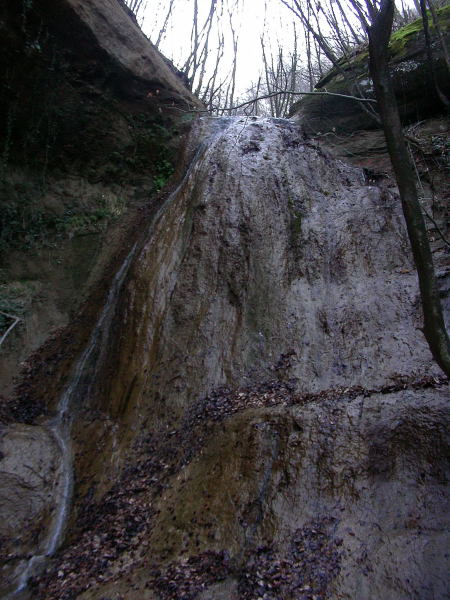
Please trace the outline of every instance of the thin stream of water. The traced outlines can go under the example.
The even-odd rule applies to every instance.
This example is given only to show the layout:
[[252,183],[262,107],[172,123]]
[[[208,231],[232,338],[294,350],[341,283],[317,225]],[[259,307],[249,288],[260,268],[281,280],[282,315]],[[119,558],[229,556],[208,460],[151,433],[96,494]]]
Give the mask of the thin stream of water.
[[[73,487],[73,460],[71,440],[71,430],[74,402],[81,397],[88,397],[103,355],[102,348],[106,347],[116,304],[121,288],[137,248],[137,242],[126,258],[113,280],[107,299],[86,347],[75,365],[70,381],[60,399],[55,417],[46,424],[60,450],[60,488],[56,511],[42,546],[42,553],[34,555],[19,565],[16,588],[3,600],[18,600],[26,590],[29,579],[39,573],[43,568],[47,559],[55,553],[62,542],[71,506]],[[182,180],[159,209],[152,220],[146,239],[150,240],[159,220],[183,188],[195,174],[198,166],[211,144],[213,139],[220,136],[235,120],[230,118],[201,119],[206,129]]]
[[72,419],[70,415],[74,400],[80,396],[88,394],[98,366],[99,350],[99,341],[108,334],[118,296],[136,250],[137,245],[135,244],[115,276],[106,301],[86,348],[78,360],[73,371],[70,381],[60,399],[54,419],[47,424],[60,450],[61,488],[55,514],[46,537],[42,545],[43,549],[41,554],[37,554],[29,558],[19,574],[16,587],[13,592],[6,596],[5,600],[16,598],[25,589],[30,578],[38,572],[48,557],[53,555],[62,541],[65,527],[70,509],[73,486],[73,460],[70,436]]

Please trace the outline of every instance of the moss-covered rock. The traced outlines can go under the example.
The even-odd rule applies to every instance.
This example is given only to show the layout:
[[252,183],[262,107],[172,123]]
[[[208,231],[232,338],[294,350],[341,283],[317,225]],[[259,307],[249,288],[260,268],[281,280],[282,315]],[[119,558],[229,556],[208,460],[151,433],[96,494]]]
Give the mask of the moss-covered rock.
[[[391,73],[402,119],[406,123],[412,123],[431,116],[442,113],[443,107],[434,93],[427,59],[422,20],[418,19],[395,32],[391,37],[390,46],[390,63]],[[323,95],[304,97],[294,105],[291,114],[301,121],[306,130],[314,134],[330,132],[349,133],[363,129],[374,129],[378,127],[377,121],[356,100]],[[374,98],[374,92],[368,69],[368,49],[364,48],[352,56],[341,59],[339,69],[334,66],[317,84],[315,89],[341,94]],[[446,95],[450,96],[450,83],[441,45],[432,22],[430,18],[430,29],[435,72],[440,87]],[[440,27],[448,41],[450,5],[437,11]]]

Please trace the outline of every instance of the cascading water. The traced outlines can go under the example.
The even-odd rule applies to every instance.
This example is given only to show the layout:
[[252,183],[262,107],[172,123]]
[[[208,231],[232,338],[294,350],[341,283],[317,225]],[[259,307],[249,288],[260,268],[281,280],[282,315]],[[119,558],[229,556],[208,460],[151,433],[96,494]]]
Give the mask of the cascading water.
[[[96,374],[108,345],[111,324],[120,291],[137,249],[137,242],[127,256],[114,278],[104,306],[86,347],[74,367],[70,381],[60,399],[55,417],[43,425],[52,435],[60,452],[60,489],[55,512],[40,552],[21,562],[16,569],[16,588],[6,596],[4,600],[17,600],[27,587],[29,579],[40,572],[48,558],[52,556],[61,544],[70,511],[73,488],[73,461],[71,439],[71,428],[76,399],[82,396],[88,397],[96,378]],[[185,174],[180,184],[170,195],[157,212],[154,217],[147,233],[147,240],[151,239],[154,229],[172,201],[188,183],[192,179],[197,167],[210,144],[211,139],[218,135],[230,124],[231,119],[201,119],[202,140],[195,149]]]
[[[412,381],[399,375],[435,373],[426,344],[417,335],[417,289],[397,201],[377,187],[368,185],[362,171],[334,160],[304,136],[293,122],[263,118],[241,118],[199,120],[193,130],[187,174],[155,215],[139,252],[133,251],[117,275],[106,306],[59,405],[57,418],[47,425],[61,449],[63,473],[59,506],[42,551],[24,566],[15,593],[17,597],[35,568],[60,545],[70,506],[72,479],[70,424],[76,397],[87,390],[94,377],[105,386],[96,401],[118,429],[117,455],[126,467],[108,473],[103,467],[109,445],[97,464],[87,448],[86,460],[90,470],[83,485],[95,485],[99,492],[90,517],[39,583],[40,597],[55,600],[64,594],[87,598],[122,596],[132,600],[157,596],[170,580],[173,594],[200,593],[229,600],[276,593],[279,598],[380,598],[439,597],[422,588],[442,573],[441,542],[436,533],[441,513],[440,436],[444,390],[422,390],[430,381]],[[124,290],[114,333],[109,334],[117,297],[132,260],[133,268]],[[222,564],[214,580],[215,559],[232,556],[233,570]],[[95,431],[95,419],[81,443]],[[287,592],[276,588],[286,580]]]
[[73,462],[71,442],[70,437],[71,433],[72,415],[73,404],[81,394],[88,395],[98,367],[101,345],[107,342],[109,330],[117,300],[125,278],[136,250],[137,245],[135,244],[116,274],[113,281],[104,306],[86,347],[76,364],[68,385],[60,399],[55,417],[50,421],[46,425],[56,442],[60,452],[60,491],[56,511],[42,546],[42,551],[28,559],[25,564],[20,564],[18,568],[17,584],[15,590],[7,596],[5,600],[16,598],[26,588],[29,578],[38,572],[46,559],[54,554],[63,539],[64,531],[70,509],[73,485]]

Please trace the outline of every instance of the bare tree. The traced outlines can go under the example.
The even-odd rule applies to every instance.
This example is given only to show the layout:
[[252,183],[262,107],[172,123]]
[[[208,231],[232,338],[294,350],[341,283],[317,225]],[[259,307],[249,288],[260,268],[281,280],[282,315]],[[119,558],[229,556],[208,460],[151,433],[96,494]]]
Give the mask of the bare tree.
[[[229,105],[233,105],[235,95],[236,85],[236,72],[237,68],[238,46],[239,38],[233,23],[233,11],[231,7],[228,7],[228,19],[230,31],[232,35],[232,46],[233,58],[229,81],[225,102],[225,106]],[[236,0],[235,5],[237,4],[238,0]]]
[[170,21],[173,12],[173,8],[175,0],[169,0],[169,5],[163,22],[158,33],[158,35],[154,43],[157,48],[159,47],[166,34],[168,25]]
[[147,5],[147,0],[123,0],[125,4],[134,14],[137,18],[141,16]]
[[[211,0],[202,2],[198,0],[167,0],[156,5],[155,21],[157,25],[152,29],[151,38],[158,48],[164,40],[167,31],[185,10],[191,10],[188,28],[190,37],[187,52],[174,60],[185,77],[192,92],[203,101],[208,109],[215,114],[222,114],[221,107],[232,104],[235,96],[239,33],[237,25],[240,7],[244,0]],[[140,0],[126,0],[131,4]]]
[[[269,65],[264,54],[264,64],[267,94],[270,94],[271,112],[271,116],[284,118],[288,116],[294,99],[294,93],[301,90],[303,86],[300,76],[299,66],[299,61],[297,53],[297,41],[295,37],[295,44],[293,50],[285,55],[282,48],[279,44],[275,55],[271,54],[271,60]],[[285,94],[275,94],[283,90]]]
[[435,95],[444,108],[448,109],[450,104],[448,99],[440,88],[436,75],[434,66],[432,46],[429,28],[429,22],[426,7],[426,0],[420,0],[420,9],[423,27],[427,53],[428,73],[430,81],[430,86],[431,90],[434,90]]
[[317,71],[317,63],[311,56],[308,63],[309,68],[303,63],[301,55],[301,43],[297,23],[293,21],[289,31],[285,30],[282,43],[278,38],[273,39],[265,29],[260,37],[262,68],[256,83],[252,83],[243,95],[239,97],[237,104],[239,108],[245,108],[244,113],[283,118],[288,117],[293,104],[300,91],[312,91],[312,73]]

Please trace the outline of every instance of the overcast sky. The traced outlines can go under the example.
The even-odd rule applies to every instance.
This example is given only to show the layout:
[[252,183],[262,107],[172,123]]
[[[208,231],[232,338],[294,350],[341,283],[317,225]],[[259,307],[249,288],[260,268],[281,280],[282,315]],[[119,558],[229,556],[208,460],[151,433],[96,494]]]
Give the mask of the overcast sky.
[[[237,85],[238,91],[242,92],[249,87],[251,83],[257,81],[262,64],[260,41],[260,37],[265,29],[274,41],[278,38],[283,39],[288,46],[293,15],[277,0],[239,0],[239,9],[233,11],[233,21],[239,38],[237,72]],[[181,64],[182,60],[189,51],[191,27],[193,19],[193,0],[176,0],[176,5],[171,26],[167,31],[165,38],[160,46],[160,50],[177,65]],[[145,32],[154,42],[161,27],[167,8],[168,0],[150,0],[144,13],[142,27]],[[210,6],[210,0],[199,0],[199,23],[204,22]],[[231,37],[224,19],[224,31],[231,49]],[[231,50],[228,55],[225,70],[231,65]],[[213,55],[217,44],[213,44],[211,49]],[[230,4],[234,4],[234,0],[228,0]]]
[[[266,48],[271,44],[275,48],[279,40],[287,53],[292,46],[293,34],[293,22],[296,21],[299,32],[299,54],[302,55],[303,36],[302,29],[295,17],[280,0],[223,0],[216,3],[233,8],[233,24],[239,39],[237,69],[237,95],[242,93],[257,81],[263,66],[260,39],[264,31]],[[172,20],[160,47],[161,52],[173,61],[175,65],[181,67],[185,58],[189,53],[194,4],[194,0],[175,0]],[[155,42],[167,12],[170,0],[147,0],[147,7],[141,16],[143,31]],[[226,40],[226,55],[220,70],[225,76],[231,66],[232,56],[231,34],[227,18],[223,18],[222,25]],[[205,22],[212,0],[198,0],[199,10],[199,26]],[[216,36],[212,35],[214,42],[210,44],[211,62],[215,61],[215,50],[217,49]],[[398,0],[398,2],[407,6],[413,6],[413,0]]]

